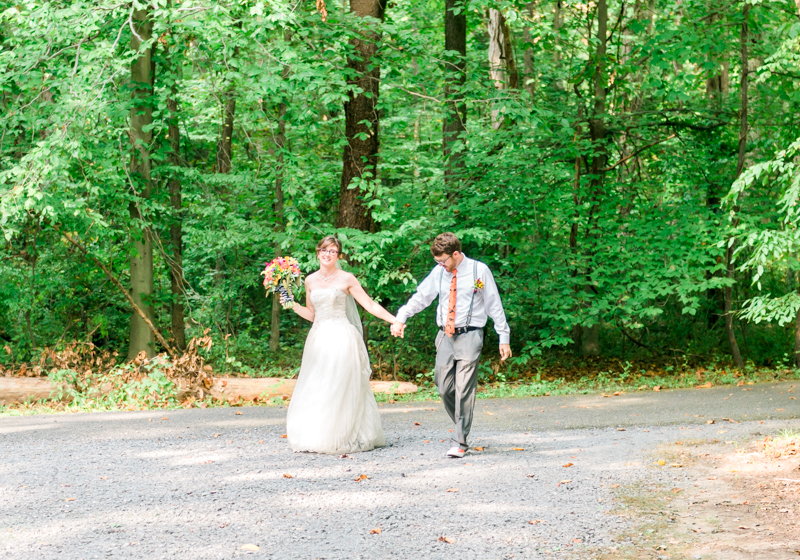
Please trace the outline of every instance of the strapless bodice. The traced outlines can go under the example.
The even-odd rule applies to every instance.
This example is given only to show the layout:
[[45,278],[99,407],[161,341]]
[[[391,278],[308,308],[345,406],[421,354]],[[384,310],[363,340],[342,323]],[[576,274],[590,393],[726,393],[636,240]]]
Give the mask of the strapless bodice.
[[311,292],[311,299],[315,313],[314,323],[316,324],[324,321],[339,320],[347,321],[346,310],[346,304],[347,294],[338,288],[318,288]]

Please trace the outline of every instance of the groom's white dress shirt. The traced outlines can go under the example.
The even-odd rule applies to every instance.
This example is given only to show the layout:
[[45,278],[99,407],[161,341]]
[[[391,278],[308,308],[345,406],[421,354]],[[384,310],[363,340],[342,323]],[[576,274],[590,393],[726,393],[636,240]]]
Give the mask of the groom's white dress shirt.
[[[485,327],[488,317],[492,318],[495,329],[499,336],[499,344],[510,344],[510,332],[496,283],[487,265],[469,258],[465,255],[457,269],[457,293],[455,319],[455,327]],[[439,299],[437,309],[437,323],[440,328],[445,328],[450,285],[453,274],[438,264],[418,286],[416,292],[405,305],[400,308],[396,316],[398,321],[404,324],[413,316],[428,307],[438,295]],[[471,318],[468,325],[467,320],[475,286],[475,263],[477,263],[477,278],[482,281],[483,287],[475,292]]]

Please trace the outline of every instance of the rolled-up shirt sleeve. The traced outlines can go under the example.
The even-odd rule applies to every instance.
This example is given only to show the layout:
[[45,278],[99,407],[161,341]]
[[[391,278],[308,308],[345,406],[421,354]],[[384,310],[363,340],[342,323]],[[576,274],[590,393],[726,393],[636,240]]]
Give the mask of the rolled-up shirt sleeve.
[[510,344],[510,328],[507,322],[499,292],[491,270],[486,267],[485,272],[482,279],[484,284],[483,293],[485,307],[487,315],[493,320],[495,329],[498,335],[500,344]]
[[404,324],[413,316],[427,308],[438,295],[438,286],[434,279],[435,274],[439,267],[435,267],[429,274],[418,286],[416,291],[406,304],[399,309],[396,315],[397,320]]

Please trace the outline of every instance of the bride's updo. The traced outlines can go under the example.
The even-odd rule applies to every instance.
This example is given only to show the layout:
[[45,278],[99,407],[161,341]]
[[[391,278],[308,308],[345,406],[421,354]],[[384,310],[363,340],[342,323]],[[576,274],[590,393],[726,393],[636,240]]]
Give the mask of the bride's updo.
[[333,235],[326,235],[323,239],[319,241],[316,247],[316,251],[317,253],[322,249],[330,245],[335,245],[340,257],[342,253],[342,246],[341,242],[337,236]]

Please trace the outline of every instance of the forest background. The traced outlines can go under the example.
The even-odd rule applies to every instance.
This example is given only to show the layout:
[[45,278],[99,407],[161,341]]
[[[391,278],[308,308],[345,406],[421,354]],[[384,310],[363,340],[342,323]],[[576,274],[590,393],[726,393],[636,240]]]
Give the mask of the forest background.
[[[591,1],[379,0],[306,1],[184,0],[61,2],[19,0],[0,4],[0,367],[46,363],[39,358],[74,341],[117,354],[117,361],[164,351],[179,356],[191,338],[207,334],[215,343],[204,351],[216,371],[288,376],[296,372],[308,325],[265,295],[259,272],[277,254],[297,257],[306,273],[315,270],[314,244],[325,234],[337,232],[345,246],[346,262],[373,298],[395,312],[433,265],[428,246],[437,232],[455,231],[469,256],[486,262],[495,273],[512,331],[513,364],[498,366],[496,336],[489,327],[482,379],[514,380],[573,363],[627,370],[638,360],[648,369],[700,363],[734,366],[800,367],[800,263],[797,259],[800,182],[800,1],[606,0]],[[411,321],[404,340],[391,338],[388,326],[364,316],[366,335],[377,377],[415,380],[432,368],[433,307]]]

